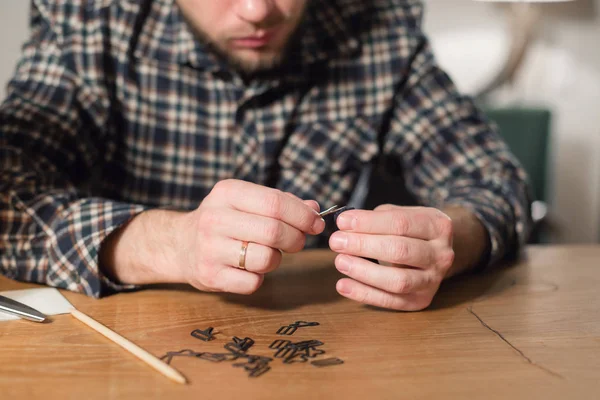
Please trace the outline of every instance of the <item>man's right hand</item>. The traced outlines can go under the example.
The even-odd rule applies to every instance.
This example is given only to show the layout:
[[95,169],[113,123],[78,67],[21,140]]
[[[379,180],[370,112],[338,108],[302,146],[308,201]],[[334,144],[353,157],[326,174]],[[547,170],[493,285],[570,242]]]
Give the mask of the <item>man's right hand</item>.
[[[303,201],[295,196],[278,190],[238,180],[226,180],[218,183],[197,209],[186,213],[162,210],[153,210],[142,213],[108,237],[103,243],[100,258],[100,267],[108,277],[120,283],[131,284],[144,284],[166,282],[183,282],[205,291],[220,291],[244,294],[251,294],[261,286],[265,274],[277,268],[281,262],[282,252],[295,253],[305,248],[305,234],[318,235],[325,229],[325,221],[318,215],[319,205],[314,201]],[[248,241],[244,269],[239,268],[240,255],[243,241]]]

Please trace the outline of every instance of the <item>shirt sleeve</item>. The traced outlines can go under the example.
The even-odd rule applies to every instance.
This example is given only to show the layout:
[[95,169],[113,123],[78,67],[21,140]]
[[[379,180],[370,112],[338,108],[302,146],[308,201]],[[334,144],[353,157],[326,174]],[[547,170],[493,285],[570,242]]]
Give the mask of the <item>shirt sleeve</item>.
[[108,155],[101,127],[106,123],[107,107],[85,84],[72,67],[72,62],[61,48],[61,37],[46,17],[45,9],[33,5],[31,16],[31,37],[25,45],[15,73],[8,86],[8,96],[0,106],[0,273],[12,279],[35,282],[79,292],[96,297],[132,287],[113,283],[101,273],[98,263],[98,256],[101,243],[113,230],[144,210],[144,206],[125,203],[91,196],[88,189],[94,182],[94,167]]
[[404,178],[408,189],[421,204],[441,208],[451,205],[459,205],[473,212],[486,228],[490,238],[488,259],[482,261],[481,269],[494,264],[510,254],[516,254],[528,237],[531,225],[530,210],[530,197],[526,174],[497,132],[497,128],[486,117],[470,98],[459,93],[447,74],[438,67],[426,38],[417,28],[415,36],[417,42],[406,79],[398,90],[390,133],[384,142],[384,152],[402,165]]

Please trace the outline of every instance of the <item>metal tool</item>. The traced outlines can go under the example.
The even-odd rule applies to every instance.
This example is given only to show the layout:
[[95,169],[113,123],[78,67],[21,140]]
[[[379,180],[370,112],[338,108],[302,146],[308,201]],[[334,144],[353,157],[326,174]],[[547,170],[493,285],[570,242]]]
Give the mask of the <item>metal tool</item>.
[[0,295],[0,311],[6,312],[31,321],[37,322],[41,322],[45,321],[47,317],[42,313],[33,308],[26,305],[17,301],[11,299]]
[[326,216],[330,214],[334,213],[340,209],[341,207],[337,205],[335,205],[319,213],[319,216],[322,217]]

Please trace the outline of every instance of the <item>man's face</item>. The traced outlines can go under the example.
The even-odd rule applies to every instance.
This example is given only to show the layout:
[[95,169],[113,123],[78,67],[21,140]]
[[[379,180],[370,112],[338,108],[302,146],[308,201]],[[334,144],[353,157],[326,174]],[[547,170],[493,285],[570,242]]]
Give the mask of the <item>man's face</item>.
[[273,68],[281,62],[288,42],[301,21],[308,0],[176,0],[186,18],[193,28],[236,67],[245,73],[249,74]]

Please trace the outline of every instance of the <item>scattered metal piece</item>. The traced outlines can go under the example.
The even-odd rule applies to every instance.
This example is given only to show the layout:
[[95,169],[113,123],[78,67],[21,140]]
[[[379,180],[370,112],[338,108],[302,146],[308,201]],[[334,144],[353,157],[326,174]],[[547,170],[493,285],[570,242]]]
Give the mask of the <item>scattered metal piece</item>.
[[229,351],[230,361],[234,361],[241,357],[245,356],[245,352],[241,351],[234,343],[227,343],[224,347],[225,349]]
[[277,332],[277,334],[282,335],[293,335],[296,331],[299,328],[304,327],[317,326],[320,324],[316,322],[297,321],[293,323],[286,326],[281,326]]
[[325,353],[325,350],[320,349],[316,349],[311,347],[305,350],[305,354],[307,358],[314,358]]
[[189,349],[186,349],[175,352],[168,352],[163,356],[159,358],[164,361],[168,364],[170,364],[174,356],[175,357],[198,357],[204,353],[199,353]]
[[294,326],[295,324],[298,328],[303,327],[317,326],[321,325],[317,322],[295,321]]
[[267,363],[273,360],[273,358],[263,356],[255,355],[245,355],[245,356],[250,363]]
[[272,358],[265,357],[259,356],[250,356],[247,360],[246,362],[233,364],[234,367],[242,367],[246,369],[247,370],[251,370],[257,367],[257,366],[269,364],[270,361],[272,361]]
[[272,368],[268,365],[263,365],[251,371],[250,372],[248,376],[252,378],[255,378],[260,376],[269,371]]
[[263,374],[271,369],[269,362],[261,362],[253,363],[247,362],[249,363],[241,363],[232,365],[235,367],[243,367],[245,371],[249,372],[249,377],[257,377]]
[[203,341],[207,342],[214,339],[215,337],[212,333],[214,329],[213,327],[210,327],[204,330],[197,329],[193,331],[192,330],[191,336],[192,336]]
[[283,347],[285,347],[292,343],[290,340],[276,339],[278,340],[273,341],[269,347],[271,349],[279,349]]
[[289,356],[293,356],[296,352],[297,350],[292,347],[286,346],[278,349],[276,353],[274,355],[275,358],[288,358]]
[[246,337],[243,339],[237,338],[239,337],[234,336],[233,339],[234,343],[233,344],[241,351],[245,352],[253,346],[255,342],[254,340],[248,337]]
[[312,361],[311,364],[316,367],[322,367],[338,365],[342,364],[345,362],[343,360],[336,357],[331,358]]
[[245,337],[244,339],[234,336],[233,341],[226,344],[224,348],[229,351],[228,357],[231,357],[230,361],[234,361],[240,359],[245,359],[245,362],[237,363],[233,364],[233,367],[242,367],[245,371],[249,372],[249,377],[258,377],[269,371],[272,368],[268,365],[273,359],[269,357],[247,354],[247,351],[254,345],[255,341],[249,337]]
[[202,353],[197,357],[204,360],[207,360],[213,362],[217,362],[228,361],[229,354],[215,353],[211,353],[205,352],[207,353]]
[[308,359],[305,354],[301,354],[301,352],[299,352],[295,351],[291,356],[287,357],[283,360],[283,363],[287,364],[298,363],[296,362],[302,363],[306,362]]
[[[247,354],[248,350],[255,344],[254,340],[248,337],[242,338],[235,336],[224,347],[228,352],[224,353],[196,352],[190,349],[186,349],[175,352],[169,352],[160,358],[170,365],[174,357],[193,357],[213,362],[234,361],[241,359],[243,362],[233,363],[233,367],[243,368],[251,378],[259,377],[271,369],[270,363],[273,358],[263,356]],[[318,348],[324,344],[322,341],[312,339],[295,342],[283,339],[276,339],[268,346],[275,351],[274,357],[282,359],[284,364],[304,363],[326,352]],[[318,326],[319,322],[295,321],[294,323],[280,327],[277,333],[281,335],[292,335],[298,328]],[[192,332],[192,336],[204,341],[214,340],[213,326],[203,330],[197,329]],[[310,363],[318,367],[342,364],[344,361],[338,358],[331,358],[324,360],[317,360]]]
[[289,325],[287,326],[283,326],[278,329],[277,334],[282,335],[292,335],[297,329],[297,327],[293,325]]
[[307,341],[302,341],[294,343],[292,343],[288,346],[298,349],[302,349],[311,347],[315,347],[322,346],[324,343],[318,340],[305,340]]
[[270,348],[278,350],[274,354],[274,358],[282,358],[285,364],[289,364],[308,361],[309,358],[314,358],[326,352],[321,349],[316,348],[325,344],[318,340],[307,340],[294,343],[287,340],[276,340],[271,344]]

